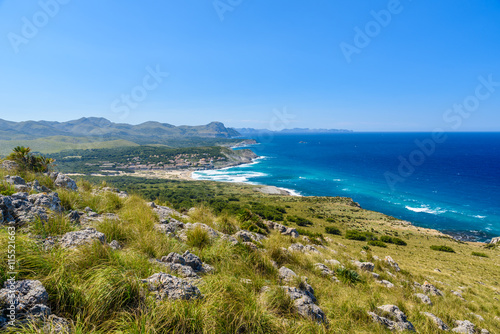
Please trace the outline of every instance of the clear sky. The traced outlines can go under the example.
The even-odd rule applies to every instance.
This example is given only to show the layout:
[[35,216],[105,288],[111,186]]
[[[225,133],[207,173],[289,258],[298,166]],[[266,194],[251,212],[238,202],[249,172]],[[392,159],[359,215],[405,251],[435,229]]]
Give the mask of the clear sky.
[[[113,121],[135,124],[151,120],[176,124],[203,124],[217,120],[234,127],[277,128],[285,127],[344,128],[360,131],[431,131],[437,127],[457,131],[500,131],[500,2],[496,0],[459,0],[343,1],[327,0],[305,1],[277,0],[152,0],[148,1],[58,0],[0,0],[0,118],[11,120],[68,120],[88,116],[105,117]],[[449,109],[467,103],[467,110]]]

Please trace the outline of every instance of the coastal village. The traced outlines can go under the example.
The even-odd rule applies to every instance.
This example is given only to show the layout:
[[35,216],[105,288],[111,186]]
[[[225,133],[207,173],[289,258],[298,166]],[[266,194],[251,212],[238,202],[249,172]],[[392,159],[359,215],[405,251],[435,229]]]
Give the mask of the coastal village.
[[[216,162],[223,162],[227,160],[227,158],[223,156],[212,156],[207,153],[203,153],[199,154],[178,154],[173,157],[154,155],[144,158],[139,157],[127,158],[125,162],[118,163],[106,161],[101,161],[94,163],[85,163],[86,166],[97,166],[103,169],[123,169],[139,171],[154,170],[172,170],[192,168],[201,169],[213,169]],[[152,162],[153,159],[156,162]]]

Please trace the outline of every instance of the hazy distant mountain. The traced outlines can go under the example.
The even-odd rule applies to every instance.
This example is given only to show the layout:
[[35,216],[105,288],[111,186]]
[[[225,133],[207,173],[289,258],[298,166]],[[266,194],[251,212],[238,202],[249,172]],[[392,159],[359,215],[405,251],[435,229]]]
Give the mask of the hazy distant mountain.
[[301,134],[324,133],[349,133],[353,132],[352,130],[338,129],[314,129],[304,128],[284,129],[280,131],[273,131],[266,129],[242,128],[234,129],[243,135],[254,135],[270,133],[289,134]]
[[93,137],[105,139],[112,139],[137,140],[141,141],[153,139],[170,139],[178,137],[197,137],[220,138],[229,138],[241,136],[236,130],[225,127],[221,122],[213,122],[206,125],[196,126],[175,126],[170,124],[151,121],[136,125],[120,123],[114,123],[104,118],[89,117],[66,122],[36,121],[15,122],[7,121],[0,119],[0,140],[27,139],[32,139],[55,136],[88,137]]

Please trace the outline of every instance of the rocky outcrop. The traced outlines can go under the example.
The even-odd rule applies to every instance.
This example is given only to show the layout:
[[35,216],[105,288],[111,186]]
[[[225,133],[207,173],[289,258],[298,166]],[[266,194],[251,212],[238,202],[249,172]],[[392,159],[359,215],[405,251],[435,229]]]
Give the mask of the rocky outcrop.
[[421,313],[429,318],[436,324],[437,328],[441,330],[448,331],[449,329],[449,327],[439,318],[433,314],[431,313],[425,312],[421,312]]
[[15,162],[10,160],[5,160],[0,163],[0,169],[3,169],[9,171],[14,171],[19,169],[19,165]]
[[183,300],[202,299],[201,291],[194,285],[183,279],[161,272],[153,275],[142,281],[142,282],[147,284],[149,291],[153,292],[157,300],[165,300],[163,299],[176,300],[180,299]]
[[183,277],[188,278],[199,278],[198,273],[208,273],[213,271],[215,269],[213,267],[207,264],[203,263],[199,257],[187,251],[182,255],[173,252],[161,258],[161,260],[152,259],[151,262],[165,267]]
[[411,322],[408,321],[406,316],[397,306],[393,305],[384,305],[378,307],[376,310],[384,316],[382,316],[374,312],[368,312],[374,322],[377,322],[391,330],[403,331],[406,330],[411,331],[415,331],[415,329]]
[[97,189],[92,192],[95,195],[103,194],[108,193],[115,193],[118,197],[122,198],[126,198],[128,197],[128,193],[125,191],[120,191],[120,190],[116,188],[107,187],[103,187],[98,189]]
[[377,282],[383,285],[388,288],[393,288],[394,286],[394,284],[389,281],[385,280],[381,280]]
[[254,241],[259,243],[266,238],[264,235],[257,233],[244,230],[239,230],[241,231],[236,232],[233,236],[243,241],[244,242],[250,242]]
[[429,305],[433,305],[431,299],[426,295],[421,293],[417,293],[417,294],[413,295],[418,298],[425,304]]
[[91,243],[95,241],[98,241],[104,244],[106,241],[106,237],[103,233],[99,232],[93,228],[86,228],[86,229],[78,231],[73,232],[69,232],[63,235],[60,240],[60,246],[63,248],[75,248],[82,245]]
[[388,256],[386,256],[384,260],[386,264],[390,265],[396,272],[399,272],[401,270],[397,262],[392,259],[392,257]]
[[375,265],[374,264],[370,262],[366,262],[354,261],[353,264],[359,268],[359,269],[370,272],[374,272],[373,271],[375,267]]
[[0,224],[6,224],[18,226],[21,226],[34,221],[36,218],[46,222],[51,212],[61,212],[62,210],[61,202],[57,193],[42,193],[30,195],[25,192],[14,193],[12,196],[4,196],[0,195]]
[[74,191],[78,191],[78,187],[75,181],[66,175],[61,173],[59,173],[55,179],[54,184],[57,187],[63,188]]
[[290,269],[283,266],[280,269],[279,267],[278,275],[279,273],[279,278],[285,282],[290,282],[297,277],[296,273]]
[[462,321],[458,320],[455,322],[456,327],[452,329],[452,332],[459,333],[470,334],[474,334],[475,332],[475,325],[469,321],[467,320]]
[[278,231],[279,232],[283,235],[287,235],[292,237],[295,238],[299,237],[299,234],[295,228],[287,227],[278,223],[271,221],[264,221],[264,223],[269,229],[273,229]]
[[4,288],[0,290],[0,329],[13,326],[19,328],[33,323],[47,333],[71,333],[70,323],[65,319],[51,314],[51,309],[47,305],[49,296],[46,290],[40,281],[34,280],[25,280],[21,281],[8,281],[4,283]]
[[493,237],[489,243],[490,244],[499,244],[500,242],[500,237],[495,237],[494,239]]
[[421,287],[424,292],[425,293],[430,294],[436,296],[443,296],[443,293],[433,285],[432,284],[428,282],[424,282],[424,283]]
[[310,252],[315,253],[321,253],[315,247],[308,245],[303,245],[299,243],[294,243],[287,249],[291,252],[296,251],[304,253]]

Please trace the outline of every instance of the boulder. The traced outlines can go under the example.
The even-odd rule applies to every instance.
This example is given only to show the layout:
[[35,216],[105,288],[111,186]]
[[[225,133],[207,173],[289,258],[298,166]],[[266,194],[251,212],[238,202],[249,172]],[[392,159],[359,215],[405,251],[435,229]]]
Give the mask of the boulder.
[[177,253],[173,252],[171,253],[168,254],[168,255],[161,258],[161,261],[167,263],[179,263],[177,264],[185,265],[185,261],[184,257]]
[[443,293],[433,285],[430,283],[426,281],[421,287],[424,292],[435,296],[443,296]]
[[332,266],[333,267],[341,267],[342,265],[338,260],[332,259],[328,259],[330,260],[325,260],[324,262]]
[[382,280],[378,282],[388,288],[393,288],[394,286],[394,284],[389,281],[385,280]]
[[43,207],[55,212],[62,212],[63,210],[61,203],[61,201],[57,193],[53,192],[54,193],[47,193],[49,194],[43,193],[35,194],[28,196],[28,200],[35,206],[39,207]]
[[283,266],[279,269],[279,278],[284,281],[286,282],[290,282],[291,281],[296,277],[297,277],[296,273],[294,272],[290,269]]
[[255,242],[259,242],[259,243],[266,238],[264,235],[257,233],[244,230],[240,230],[234,234],[234,237],[243,241],[244,242],[250,242],[254,241]]
[[418,298],[424,303],[428,305],[433,305],[430,298],[426,295],[421,293],[418,293],[413,295]]
[[299,314],[305,317],[316,321],[319,323],[326,322],[326,318],[324,313],[319,306],[315,305],[316,299],[313,294],[309,291],[302,290],[298,288],[294,287],[282,286],[284,290],[294,303],[295,308]]
[[406,316],[397,306],[393,305],[383,305],[376,308],[385,316],[381,316],[374,312],[367,312],[372,317],[373,321],[378,322],[386,327],[391,330],[403,331],[406,330],[411,331],[415,331],[415,329],[411,322],[408,321]]
[[475,332],[475,325],[469,321],[467,320],[462,321],[458,320],[454,322],[457,327],[456,327],[452,329],[452,332],[459,333],[470,334],[474,334]]
[[76,191],[78,190],[78,187],[75,181],[67,176],[67,175],[60,173],[59,173],[56,178],[54,182],[55,186],[57,187],[64,188],[69,190]]
[[15,297],[15,301],[16,312],[22,312],[38,304],[47,304],[48,300],[48,294],[40,281],[36,280],[24,280],[20,281],[8,281],[4,283],[4,288],[0,290],[0,306],[2,309],[8,305],[12,293]]
[[106,237],[103,233],[99,232],[93,228],[86,228],[86,229],[78,231],[73,232],[69,232],[63,235],[60,240],[60,246],[63,248],[73,248],[96,241],[98,241],[104,244],[106,241]]
[[144,280],[141,281],[147,284],[149,291],[153,292],[157,300],[162,300],[166,299],[173,300],[189,300],[202,298],[201,292],[197,287],[182,279],[162,272],[155,274]]
[[375,266],[373,263],[369,262],[365,262],[355,261],[353,264],[359,268],[359,269],[370,272],[373,272]]
[[15,162],[10,160],[5,160],[0,163],[0,169],[3,169],[9,171],[14,171],[19,169],[19,165]]
[[9,175],[5,177],[5,180],[8,184],[13,185],[22,185],[26,186],[26,181],[22,178],[19,176],[9,176]]
[[394,261],[391,256],[386,256],[384,260],[387,264],[391,266],[396,272],[399,272],[401,270],[397,262]]
[[448,331],[449,329],[449,327],[439,318],[433,314],[431,313],[425,312],[421,312],[421,313],[429,318],[436,324],[437,328],[441,330]]
[[116,240],[114,240],[110,242],[109,245],[112,249],[117,250],[121,249],[122,248],[118,241]]
[[313,265],[319,272],[320,270],[321,275],[326,276],[333,276],[334,274],[334,272],[329,268],[325,265],[321,263],[317,263]]
[[188,251],[186,251],[182,256],[185,260],[185,264],[190,267],[194,270],[197,271],[201,271],[203,268],[203,264],[200,258],[197,256],[193,254]]
[[291,252],[295,251],[299,251],[303,253],[311,252],[314,253],[321,253],[315,247],[308,245],[303,245],[299,243],[294,243],[287,249]]

